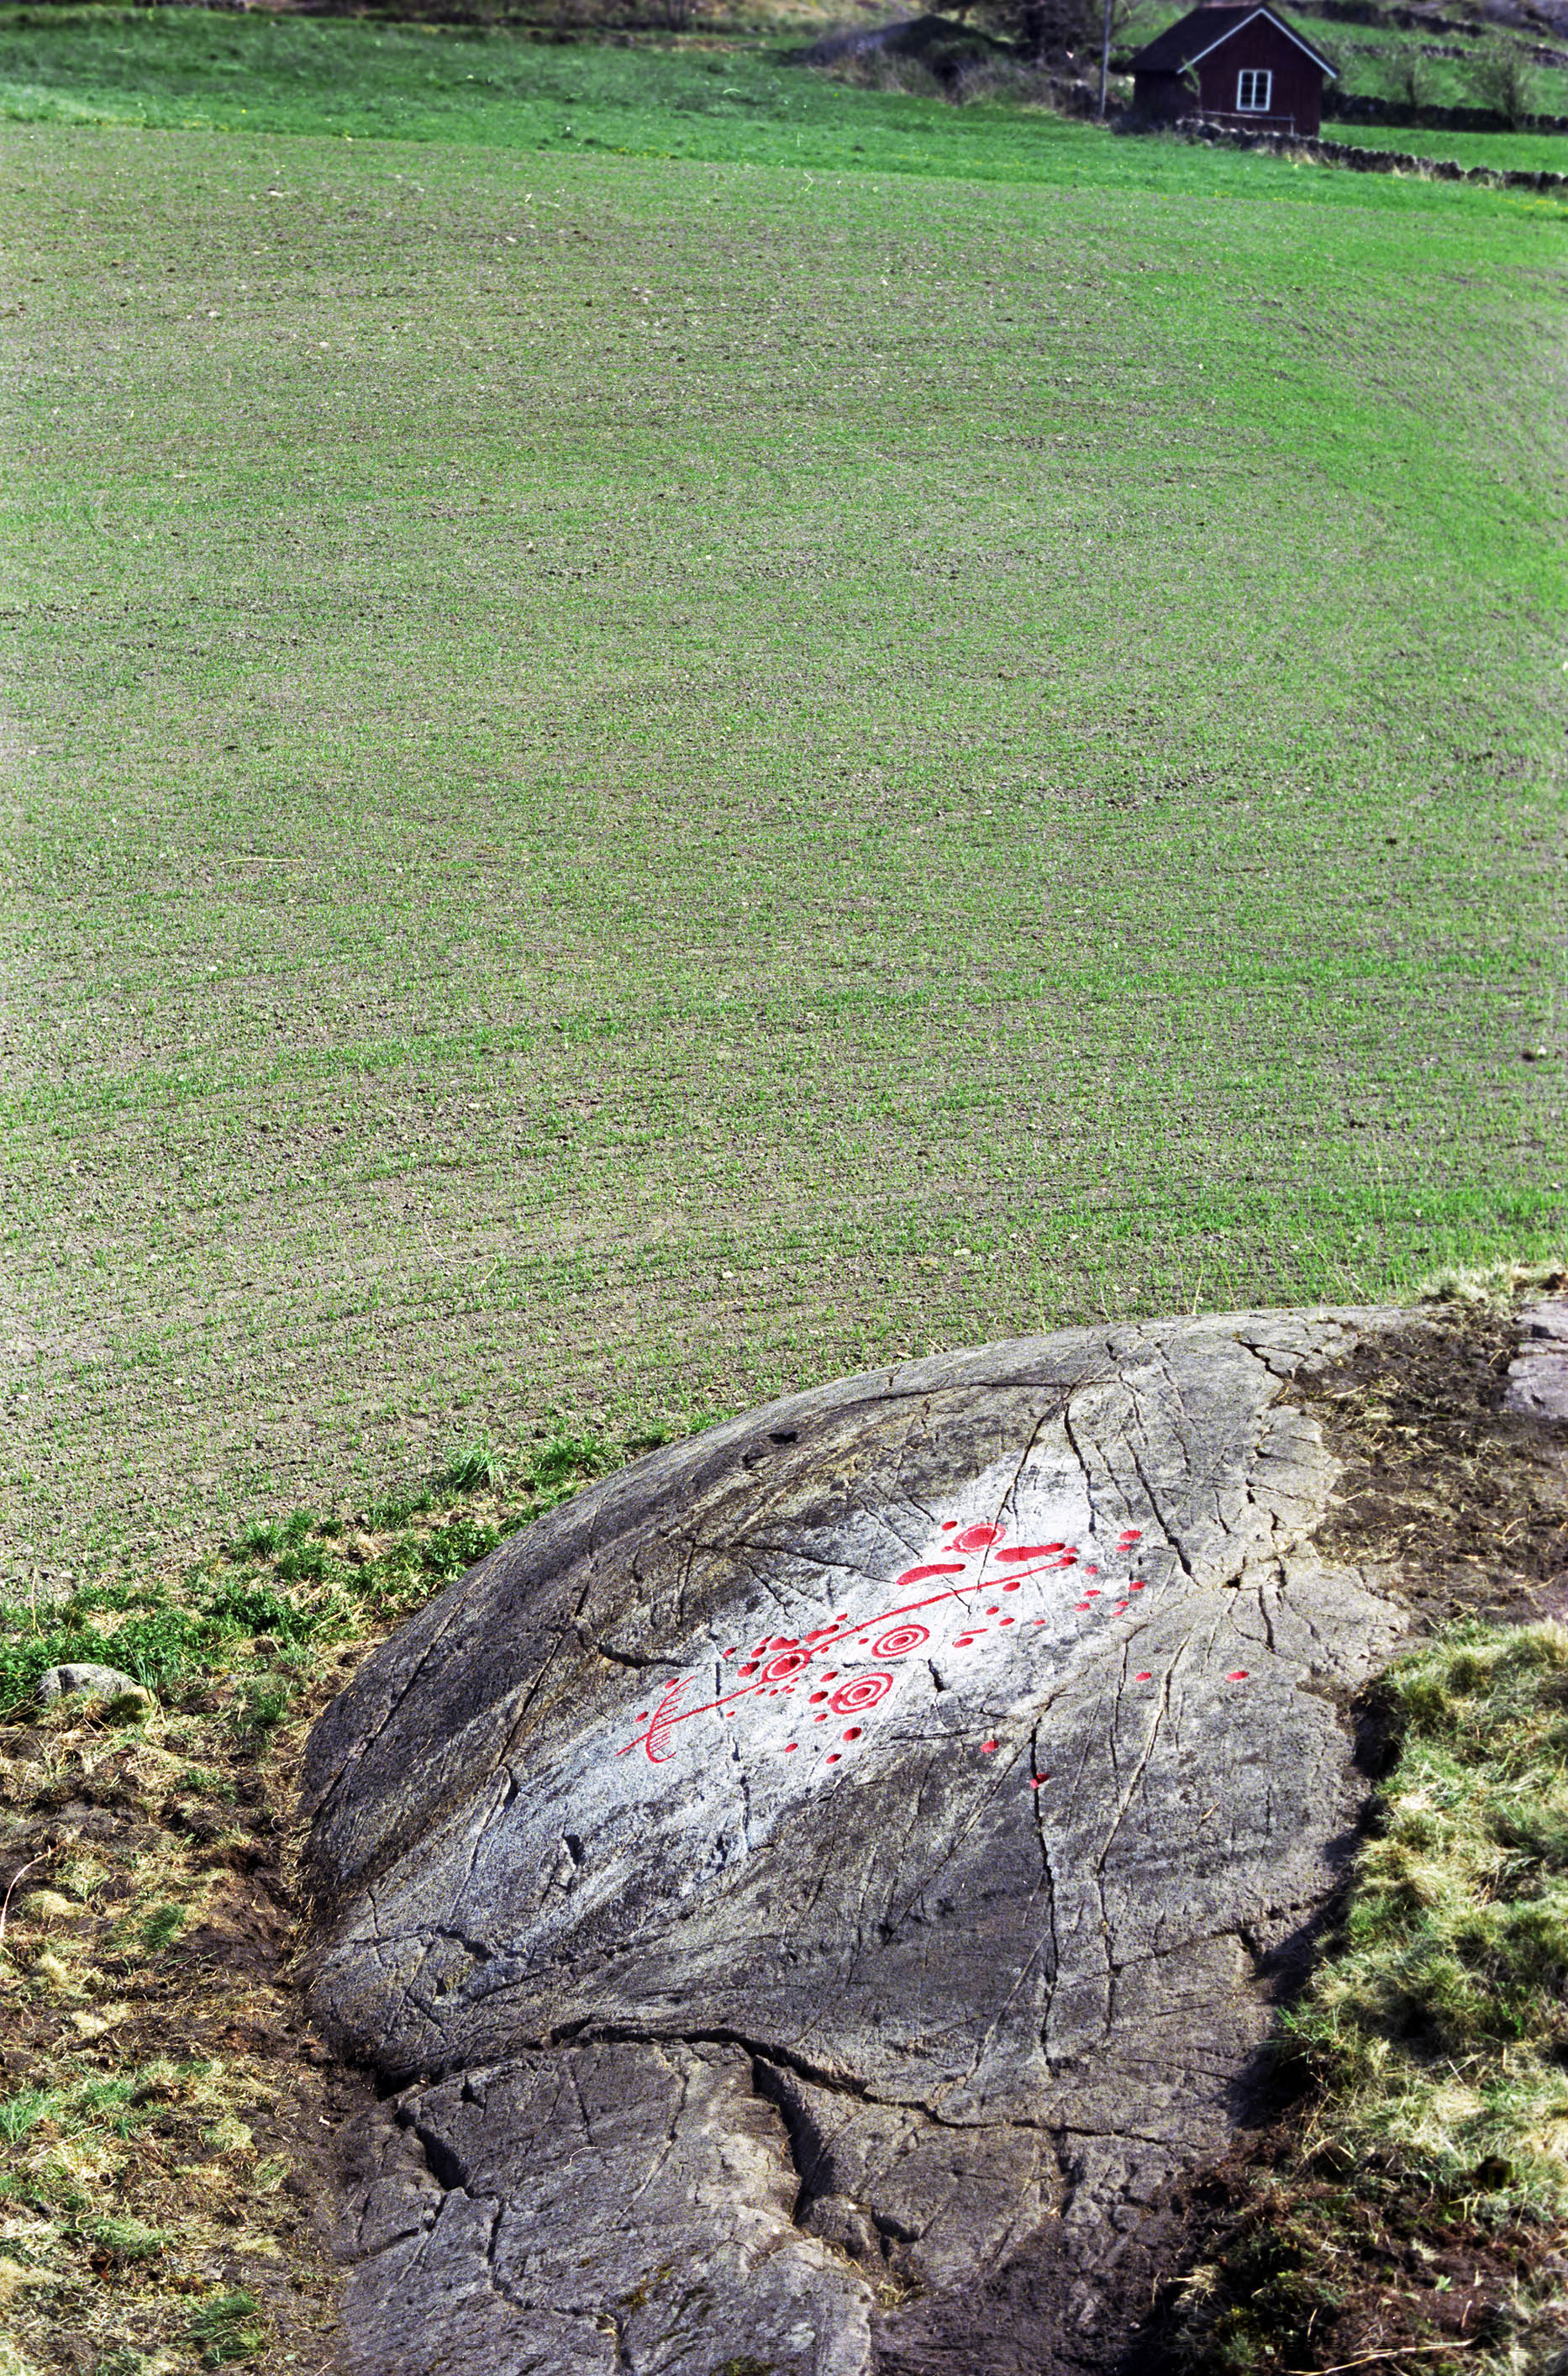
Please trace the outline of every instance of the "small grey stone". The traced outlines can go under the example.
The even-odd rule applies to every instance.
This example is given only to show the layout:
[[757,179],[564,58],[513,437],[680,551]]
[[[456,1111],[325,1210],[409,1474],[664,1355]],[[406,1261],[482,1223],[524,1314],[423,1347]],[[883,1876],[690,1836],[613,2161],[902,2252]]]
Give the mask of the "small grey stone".
[[1561,1422],[1568,1420],[1568,1346],[1561,1349],[1516,1359],[1510,1366],[1503,1408],[1515,1414]]
[[48,1669],[40,1679],[36,1693],[41,1704],[47,1705],[65,1695],[84,1694],[111,1700],[125,1694],[135,1694],[147,1701],[152,1697],[134,1677],[105,1664],[87,1662],[58,1665]]
[[1521,1342],[1518,1354],[1510,1365],[1503,1408],[1516,1415],[1561,1422],[1568,1421],[1568,1299],[1549,1299],[1525,1309],[1521,1315]]

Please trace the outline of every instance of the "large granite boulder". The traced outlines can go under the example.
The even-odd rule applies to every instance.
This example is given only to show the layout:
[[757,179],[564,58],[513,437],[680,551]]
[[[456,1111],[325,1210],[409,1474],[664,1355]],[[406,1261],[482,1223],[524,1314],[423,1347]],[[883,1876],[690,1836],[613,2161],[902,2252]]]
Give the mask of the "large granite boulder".
[[1345,1709],[1349,1693],[1390,1652],[1402,1612],[1368,1580],[1313,1552],[1336,1467],[1289,1384],[1387,1324],[1377,1315],[1314,1312],[1080,1331],[907,1365],[799,1396],[637,1463],[503,1546],[380,1649],[317,1725],[306,1763],[314,2009],[336,2045],[381,2074],[382,2099],[346,2139],[347,2370],[382,2376],[680,2370],[697,2376],[856,2376],[873,2369],[1040,2371],[1082,2363],[1146,2212],[1174,2173],[1221,2149],[1248,2100],[1284,1971],[1336,1888],[1365,1791]]

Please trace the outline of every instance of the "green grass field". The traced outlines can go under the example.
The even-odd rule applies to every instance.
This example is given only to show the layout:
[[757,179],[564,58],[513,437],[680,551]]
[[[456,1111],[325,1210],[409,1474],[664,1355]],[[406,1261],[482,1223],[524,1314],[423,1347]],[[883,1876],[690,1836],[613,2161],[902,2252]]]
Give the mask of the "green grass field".
[[478,1434],[525,1440],[557,1408],[624,1432],[937,1346],[1160,1307],[1383,1295],[1448,1265],[1553,1256],[1563,1245],[1563,312],[1567,212],[1559,202],[1123,140],[1034,114],[855,91],[773,64],[174,13],[0,30],[6,129],[8,731],[8,1518],[12,1585],[208,1542],[245,1510],[362,1494]]
[[1483,167],[1501,172],[1568,172],[1568,135],[1495,132],[1465,133],[1403,125],[1387,126],[1330,122],[1324,126],[1324,137],[1366,148],[1455,162],[1467,168]]

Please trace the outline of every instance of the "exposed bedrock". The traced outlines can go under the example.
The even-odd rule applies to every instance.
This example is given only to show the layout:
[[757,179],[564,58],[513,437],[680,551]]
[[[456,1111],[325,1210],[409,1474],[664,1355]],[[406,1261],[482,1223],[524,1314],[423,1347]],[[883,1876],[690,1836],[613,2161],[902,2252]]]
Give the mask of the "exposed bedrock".
[[1290,1382],[1408,1315],[1316,1312],[1076,1331],[908,1365],[794,1398],[640,1462],[503,1546],[378,1651],[319,1723],[307,1759],[314,2009],[339,2046],[383,2073],[386,2097],[345,2139],[346,2369],[360,2376],[617,2370],[790,2376],[1074,2367],[1106,2311],[1112,2274],[1171,2174],[1221,2150],[1248,2097],[1279,1987],[1341,1873],[1364,1792],[1344,1706],[1402,1627],[1394,1598],[1312,1549],[1336,1471]]

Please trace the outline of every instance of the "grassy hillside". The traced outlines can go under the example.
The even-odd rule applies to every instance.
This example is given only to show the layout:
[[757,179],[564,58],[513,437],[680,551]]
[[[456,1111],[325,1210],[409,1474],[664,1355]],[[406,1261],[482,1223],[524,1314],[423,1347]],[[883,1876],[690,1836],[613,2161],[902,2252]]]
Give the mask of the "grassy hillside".
[[[1561,207],[1544,199],[1339,175],[784,77],[766,107],[701,62],[184,13],[60,33],[59,106],[82,42],[122,42],[139,105],[173,109],[148,58],[191,57],[237,64],[230,106],[410,127],[386,79],[427,58],[453,139],[16,125],[0,188],[18,292],[7,352],[12,899],[10,1574],[44,1593],[107,1556],[209,1541],[240,1507],[367,1494],[479,1427],[523,1440],[560,1405],[619,1432],[938,1345],[1160,1306],[1377,1293],[1449,1264],[1550,1253],[1562,1238]],[[562,145],[518,147],[530,108]]]
[[[0,113],[33,120],[415,138],[775,164],[923,172],[990,179],[1038,179],[1044,145],[1052,179],[1068,171],[1078,132],[1000,94],[961,107],[945,101],[917,61],[887,62],[886,72],[913,88],[865,90],[799,65],[800,33],[730,35],[715,29],[679,39],[643,36],[634,44],[548,44],[504,31],[288,16],[240,17],[184,8],[45,7],[0,9]],[[1340,92],[1387,96],[1400,88],[1399,59],[1420,53],[1433,104],[1476,104],[1478,44],[1388,25],[1353,26],[1301,18],[1303,29],[1341,67]],[[1568,70],[1531,64],[1539,113],[1568,113]],[[1098,158],[1094,178],[1144,180],[1137,146],[1125,156]],[[1141,14],[1130,39],[1150,35],[1170,8]],[[1550,158],[1568,157],[1568,138],[1548,137]],[[1528,57],[1542,45],[1520,39]]]

